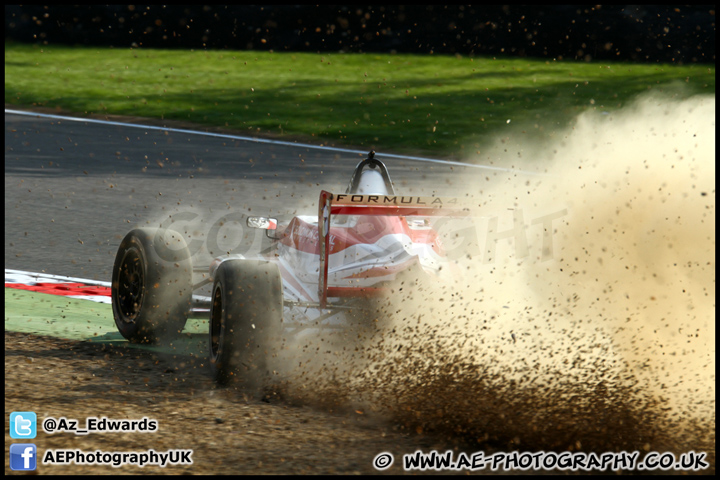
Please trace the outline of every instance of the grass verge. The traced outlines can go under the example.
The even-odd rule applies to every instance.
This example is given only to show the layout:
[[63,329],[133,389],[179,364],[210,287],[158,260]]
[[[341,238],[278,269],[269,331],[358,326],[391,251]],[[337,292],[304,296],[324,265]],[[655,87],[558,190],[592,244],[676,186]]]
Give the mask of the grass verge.
[[542,137],[564,127],[585,109],[610,110],[621,108],[642,93],[656,90],[683,97],[715,93],[715,65],[686,65],[572,62],[524,58],[494,58],[432,55],[257,52],[253,51],[200,51],[44,46],[5,43],[5,105],[52,108],[82,114],[110,114],[160,118],[228,128],[253,135],[298,138],[314,143],[356,146],[439,157],[460,159],[482,148],[486,141],[512,128],[533,137]]

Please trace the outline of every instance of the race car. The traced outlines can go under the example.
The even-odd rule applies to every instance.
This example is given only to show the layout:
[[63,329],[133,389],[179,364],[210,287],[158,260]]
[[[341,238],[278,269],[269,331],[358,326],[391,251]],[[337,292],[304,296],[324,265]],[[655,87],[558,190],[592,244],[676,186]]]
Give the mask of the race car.
[[[371,153],[357,165],[344,194],[320,191],[317,216],[298,215],[283,223],[274,218],[251,216],[246,219],[248,227],[264,230],[270,245],[253,256],[232,254],[215,258],[209,266],[193,266],[186,242],[179,232],[161,228],[137,228],[127,233],[118,250],[112,273],[112,308],[118,331],[131,342],[145,343],[165,342],[181,333],[189,317],[207,316],[209,320],[209,358],[213,376],[218,383],[226,384],[238,378],[261,383],[268,373],[268,359],[282,338],[327,330],[348,328],[364,318],[356,313],[366,308],[368,299],[389,294],[402,276],[408,272],[436,278],[449,264],[438,233],[430,224],[429,217],[464,217],[469,211],[454,198],[403,196],[396,193],[386,166]],[[210,296],[193,293],[212,284]],[[194,283],[194,274],[204,277]]]

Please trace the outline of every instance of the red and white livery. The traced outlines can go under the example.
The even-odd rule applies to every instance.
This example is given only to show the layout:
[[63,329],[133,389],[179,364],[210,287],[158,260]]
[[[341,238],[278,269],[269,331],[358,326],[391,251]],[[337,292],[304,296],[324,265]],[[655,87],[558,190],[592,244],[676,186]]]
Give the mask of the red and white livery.
[[[345,193],[320,192],[317,216],[297,216],[284,223],[267,217],[248,217],[247,226],[266,230],[271,246],[254,256],[228,255],[216,258],[209,267],[192,267],[183,237],[175,232],[158,229],[137,229],[127,234],[118,252],[113,272],[112,289],[113,308],[117,327],[129,341],[144,342],[160,341],[181,331],[189,315],[209,314],[210,363],[217,381],[225,383],[237,377],[251,378],[267,369],[265,361],[276,337],[310,329],[341,328],[358,317],[346,313],[362,308],[364,299],[388,293],[401,274],[410,270],[438,279],[452,271],[452,263],[447,259],[438,233],[431,226],[430,217],[461,217],[469,215],[469,211],[452,198],[405,196],[396,193],[386,167],[371,154],[357,165]],[[193,296],[193,291],[211,283],[213,287],[211,297]],[[210,273],[202,282],[192,284],[192,270]]]

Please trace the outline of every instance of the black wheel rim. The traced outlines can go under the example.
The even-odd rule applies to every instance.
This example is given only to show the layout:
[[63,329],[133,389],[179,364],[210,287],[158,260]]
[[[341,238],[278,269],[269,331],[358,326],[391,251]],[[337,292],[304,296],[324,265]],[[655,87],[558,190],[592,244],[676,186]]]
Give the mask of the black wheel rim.
[[145,274],[140,253],[136,248],[131,248],[126,251],[121,263],[118,278],[118,305],[124,321],[130,323],[134,322],[141,309],[144,293]]
[[213,302],[211,310],[210,327],[210,340],[211,354],[213,359],[217,360],[219,354],[221,349],[222,325],[222,312],[223,308],[222,299],[222,290],[218,285],[213,292]]

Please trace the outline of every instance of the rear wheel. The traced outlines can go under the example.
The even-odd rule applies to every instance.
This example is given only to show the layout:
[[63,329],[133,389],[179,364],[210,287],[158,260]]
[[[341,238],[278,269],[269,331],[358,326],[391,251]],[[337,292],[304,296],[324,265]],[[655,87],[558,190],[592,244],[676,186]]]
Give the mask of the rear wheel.
[[192,298],[192,267],[189,250],[185,241],[180,234],[172,230],[149,228],[138,228],[128,233],[122,241],[117,253],[113,268],[111,294],[113,313],[117,328],[124,337],[134,343],[156,343],[176,337],[185,326]]
[[219,265],[214,275],[209,331],[210,363],[214,378],[219,384],[227,384],[240,379],[250,386],[262,385],[269,377],[268,359],[273,349],[273,339],[280,335],[283,309],[283,298],[282,281],[277,265],[271,263],[247,260],[226,260]]

